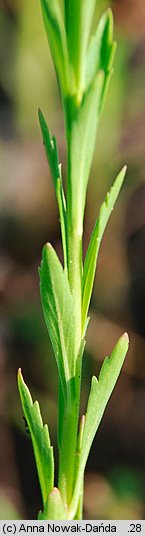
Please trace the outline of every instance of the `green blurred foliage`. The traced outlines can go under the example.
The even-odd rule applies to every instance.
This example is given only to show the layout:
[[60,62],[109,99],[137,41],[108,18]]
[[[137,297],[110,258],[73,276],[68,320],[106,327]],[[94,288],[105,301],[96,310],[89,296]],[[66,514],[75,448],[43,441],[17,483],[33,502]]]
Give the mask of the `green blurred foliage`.
[[9,520],[14,519],[12,520],[17,520],[21,519],[20,513],[18,511],[12,501],[11,501],[3,494],[2,496],[0,493],[0,520]]

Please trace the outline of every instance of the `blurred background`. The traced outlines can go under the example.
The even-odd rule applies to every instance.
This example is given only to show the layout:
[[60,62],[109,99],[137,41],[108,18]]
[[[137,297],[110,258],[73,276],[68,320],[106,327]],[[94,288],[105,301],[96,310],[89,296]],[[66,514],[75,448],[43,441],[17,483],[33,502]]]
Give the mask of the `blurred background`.
[[[26,431],[16,383],[17,370],[20,366],[34,398],[39,399],[44,422],[49,422],[52,441],[56,446],[57,392],[57,379],[56,368],[43,318],[40,304],[38,270],[43,244],[49,240],[61,255],[60,233],[56,203],[49,171],[42,145],[37,116],[38,105],[43,110],[51,130],[56,135],[65,179],[65,152],[63,119],[56,81],[41,17],[39,2],[26,0],[0,0],[0,157],[1,164],[0,177],[0,290],[1,296],[0,321],[0,519],[36,519],[41,501],[30,438]],[[83,372],[82,412],[85,408],[92,374],[98,374],[103,359],[112,349],[117,339],[126,330],[130,336],[130,349],[121,375],[95,439],[87,467],[85,485],[84,519],[144,519],[145,513],[145,170],[145,4],[143,0],[113,0],[112,5],[115,21],[115,34],[118,44],[114,71],[107,100],[98,135],[88,192],[85,222],[84,253],[87,246],[100,204],[120,168],[127,162],[128,168],[126,180],[105,235],[101,249],[91,306],[91,314]],[[97,0],[96,21],[109,2],[102,0]]]

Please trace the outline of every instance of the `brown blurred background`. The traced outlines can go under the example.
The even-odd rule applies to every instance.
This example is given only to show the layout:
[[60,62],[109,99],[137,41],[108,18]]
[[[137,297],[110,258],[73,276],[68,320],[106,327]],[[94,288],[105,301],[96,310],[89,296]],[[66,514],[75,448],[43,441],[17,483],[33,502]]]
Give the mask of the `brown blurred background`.
[[[17,369],[20,365],[34,398],[39,399],[44,421],[49,423],[52,441],[56,446],[57,392],[57,379],[56,368],[42,314],[39,293],[38,267],[40,263],[42,246],[47,240],[51,241],[60,254],[61,250],[57,208],[51,180],[41,140],[37,117],[38,105],[42,108],[52,132],[56,135],[65,179],[65,151],[63,119],[55,77],[41,18],[39,2],[26,0],[0,0],[0,106],[1,112],[0,135],[0,291],[1,295],[0,324],[0,519],[36,519],[41,500],[30,439],[26,432],[16,382]],[[88,394],[91,376],[98,373],[103,358],[114,346],[117,338],[124,330],[130,333],[130,348],[123,371],[109,404],[93,445],[86,472],[84,519],[144,519],[145,511],[145,170],[145,0],[113,0],[112,5],[115,21],[115,35],[118,45],[115,63],[115,69],[99,131],[88,192],[85,222],[84,253],[98,212],[99,205],[122,165],[128,163],[127,178],[105,235],[101,249],[91,306],[91,319],[88,331],[87,348],[84,361],[82,407],[84,412]],[[103,0],[98,0],[96,18],[109,3]]]

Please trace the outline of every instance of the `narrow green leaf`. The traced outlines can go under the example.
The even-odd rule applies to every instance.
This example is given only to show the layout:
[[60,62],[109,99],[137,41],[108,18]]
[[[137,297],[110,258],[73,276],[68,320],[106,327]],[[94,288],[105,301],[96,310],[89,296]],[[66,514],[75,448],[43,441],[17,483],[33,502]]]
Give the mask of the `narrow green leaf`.
[[112,73],[112,67],[116,48],[116,44],[113,40],[113,18],[112,13],[109,8],[106,13],[102,16],[99,22],[95,35],[92,36],[89,47],[88,52],[88,56],[86,64],[86,89],[90,85],[96,74],[100,69],[104,71],[104,84],[102,94],[102,98],[100,104],[100,112],[105,101],[110,78]]
[[28,426],[31,436],[34,452],[37,469],[39,478],[43,501],[44,505],[48,495],[52,489],[54,485],[54,469],[53,448],[50,444],[49,434],[47,425],[43,425],[42,419],[38,402],[37,401],[33,402],[31,395],[24,381],[22,376],[21,369],[19,369],[18,374],[18,384],[22,406],[23,410]]
[[92,161],[99,115],[100,101],[104,80],[103,72],[101,71],[96,77],[91,86],[85,95],[80,108],[78,110],[74,118],[70,134],[69,145],[69,168],[68,191],[68,212],[70,209],[71,217],[72,227],[77,229],[78,234],[82,234],[82,226],[87,186],[90,169]]
[[92,21],[94,13],[96,2],[96,0],[84,0],[82,3],[82,34],[85,34],[83,35],[82,36],[82,41],[84,42],[84,46],[85,50],[87,48],[89,36],[91,31]]
[[58,447],[58,448],[60,452],[62,440],[63,426],[64,418],[65,404],[65,400],[64,393],[62,387],[62,385],[60,380],[59,378],[58,393],[58,418],[57,429]]
[[46,323],[54,351],[64,394],[66,389],[66,384],[75,373],[74,335],[76,323],[74,312],[73,296],[71,294],[66,271],[63,268],[58,258],[56,253],[51,244],[47,244],[43,249],[42,263],[40,269],[40,288],[42,304]]
[[58,178],[61,178],[61,166],[59,162],[59,160],[57,146],[55,137],[52,137],[46,122],[43,114],[41,110],[39,108],[38,113],[38,114],[43,141],[45,148],[46,154],[50,168],[54,185],[55,193],[57,189],[57,182]]
[[63,18],[59,4],[57,0],[40,0],[44,22],[51,52],[53,59],[58,79],[63,93],[67,95],[69,83],[69,70],[68,55],[66,39],[66,35]]
[[67,518],[67,513],[62,500],[60,492],[58,488],[54,487],[52,491],[50,493],[48,497],[45,505],[44,512],[40,512],[38,518],[40,520],[66,520]]
[[83,478],[81,486],[80,491],[79,497],[78,504],[77,508],[76,513],[74,516],[74,519],[77,520],[82,520],[83,518],[83,506],[84,490],[84,478]]
[[98,380],[95,376],[92,379],[91,389],[88,402],[86,417],[84,428],[80,458],[80,462],[76,479],[76,483],[70,513],[72,515],[77,506],[80,487],[84,473],[85,468],[88,457],[93,440],[100,423],[105,410],[106,406],[114,388],[122,367],[128,348],[129,340],[126,332],[118,341],[109,359],[107,356],[101,368]]
[[93,231],[88,249],[85,260],[84,267],[83,279],[82,292],[82,331],[84,331],[85,324],[87,319],[88,310],[90,302],[92,291],[95,273],[98,255],[101,242],[105,229],[114,206],[120,191],[123,182],[125,177],[127,167],[125,165],[118,175],[110,191],[107,195],[104,202],[101,207],[99,212],[99,216],[97,220]]
[[62,180],[61,176],[60,176],[57,181],[56,189],[56,193],[58,204],[60,218],[61,232],[63,249],[64,261],[64,266],[67,271],[68,263],[68,258],[67,235],[67,213],[66,206],[65,197],[62,184]]
[[[114,44],[113,39],[113,17],[111,9],[110,10],[109,8],[104,16],[104,22],[105,22],[104,26],[104,30],[102,36],[100,51],[100,67],[104,69],[105,73],[107,70],[111,68],[112,60],[112,45]],[[103,25],[103,16],[102,18],[102,27]]]
[[[85,340],[82,340],[80,346],[78,354],[75,365],[75,375],[71,379],[69,383],[69,395],[66,400],[62,399],[61,406],[63,413],[59,412],[59,420],[62,416],[62,422],[60,422],[58,427],[59,433],[59,476],[58,480],[59,484],[59,488],[63,496],[64,502],[70,503],[73,488],[74,484],[76,459],[76,451],[78,428],[80,397],[81,377],[82,365],[82,361],[85,344]],[[62,394],[60,391],[60,395]]]
[[86,463],[90,448],[104,412],[109,399],[115,386],[117,380],[124,362],[125,357],[128,350],[129,339],[127,333],[126,333],[121,336],[116,345],[110,357],[106,357],[101,368],[98,380],[95,376],[92,378],[92,382],[90,394],[88,404],[85,424],[82,445],[82,450],[81,455],[83,462],[83,466],[85,462]]
[[96,0],[76,0],[65,0],[65,22],[67,38],[69,53],[70,62],[72,67],[73,73],[72,84],[74,81],[74,87],[73,92],[78,93],[78,102],[81,101],[82,96],[84,91],[85,73],[86,54],[91,27],[92,20],[95,6]]
[[55,191],[57,199],[59,211],[61,228],[62,239],[64,259],[64,263],[65,269],[67,266],[67,243],[66,222],[66,204],[65,197],[63,189],[61,171],[61,165],[59,162],[58,152],[57,145],[55,137],[51,137],[51,135],[44,117],[40,109],[38,113],[42,136],[47,158],[50,168],[52,176]]
[[67,39],[67,43],[69,54],[69,61],[71,66],[72,74],[72,92],[77,94],[77,90],[80,85],[81,69],[81,55],[80,38],[81,16],[81,6],[82,0],[73,0],[73,2],[70,0],[65,0],[65,23]]

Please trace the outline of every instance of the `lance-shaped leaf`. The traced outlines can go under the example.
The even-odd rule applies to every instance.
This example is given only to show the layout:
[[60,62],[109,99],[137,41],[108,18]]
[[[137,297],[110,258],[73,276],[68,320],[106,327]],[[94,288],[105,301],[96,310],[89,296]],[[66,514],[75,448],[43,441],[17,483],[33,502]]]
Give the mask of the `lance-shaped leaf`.
[[101,368],[98,380],[95,376],[92,379],[91,388],[88,403],[83,435],[82,441],[82,445],[80,457],[80,463],[78,469],[78,473],[76,477],[76,481],[73,500],[72,501],[71,509],[71,513],[75,511],[77,505],[79,493],[80,485],[82,481],[83,476],[90,449],[104,412],[109,399],[111,395],[114,388],[122,367],[128,348],[129,341],[127,333],[126,333],[121,336],[116,345],[110,357],[106,357]]
[[45,148],[46,153],[52,176],[55,192],[57,192],[57,182],[58,178],[61,178],[61,166],[59,162],[59,160],[57,146],[55,137],[52,137],[46,122],[43,114],[39,108],[38,113],[38,114],[42,135],[43,141]]
[[[78,421],[79,413],[80,395],[81,377],[82,363],[82,359],[85,345],[85,341],[82,339],[80,347],[77,358],[75,361],[75,372],[74,377],[72,377],[69,383],[69,395],[66,400],[62,400],[59,415],[58,429],[59,447],[59,476],[58,480],[59,484],[59,488],[62,494],[63,498],[65,502],[70,502],[71,496],[71,490],[73,489],[74,479],[75,475],[74,470],[76,459],[76,451],[77,437]],[[60,391],[60,397],[62,394]]]
[[104,76],[101,70],[93,82],[91,86],[85,95],[81,105],[76,114],[72,123],[69,142],[69,166],[68,189],[68,210],[71,215],[70,217],[73,228],[77,229],[78,234],[81,234],[83,219],[87,184],[94,150],[97,126],[99,117],[100,101],[104,80]]
[[92,442],[101,420],[107,404],[110,397],[114,388],[122,367],[128,348],[129,341],[127,333],[124,333],[117,342],[115,347],[110,357],[106,357],[102,365],[99,376],[98,381],[95,375],[92,379],[92,383],[88,404],[82,444],[82,451],[81,455],[87,459]]
[[28,388],[25,383],[22,376],[21,369],[19,369],[18,374],[18,384],[22,406],[23,410],[31,436],[34,452],[37,469],[39,478],[43,501],[44,505],[48,496],[54,485],[54,467],[53,448],[50,444],[49,432],[48,431],[48,426],[43,424],[41,415],[39,405],[37,401],[33,402],[31,395]]
[[59,373],[60,379],[64,393],[66,393],[66,384],[74,374],[75,369],[74,346],[74,334],[76,325],[76,321],[74,311],[73,297],[70,291],[70,289],[66,271],[63,268],[58,258],[56,253],[51,244],[47,244],[43,249],[42,261],[40,269],[40,288],[42,304],[46,323],[54,351]]
[[109,8],[106,13],[102,16],[99,22],[95,35],[92,36],[89,47],[88,51],[88,55],[86,63],[86,88],[89,87],[97,72],[101,69],[104,71],[104,84],[102,94],[102,98],[100,103],[101,111],[105,100],[105,99],[110,79],[112,72],[112,67],[115,53],[116,49],[116,44],[113,40],[113,18],[112,13]]
[[85,66],[87,54],[86,52],[90,33],[92,20],[95,6],[96,0],[76,0],[65,0],[65,22],[69,54],[70,62],[72,67],[73,73],[72,84],[74,80],[74,92],[78,93],[78,97],[80,97],[80,101],[84,90],[85,70]]
[[38,519],[41,520],[66,520],[67,518],[67,513],[63,503],[62,498],[60,492],[58,488],[54,487],[47,499],[44,510],[43,512],[39,512]]
[[120,191],[126,172],[126,167],[125,165],[118,175],[110,191],[107,195],[104,202],[101,206],[99,213],[99,216],[96,222],[91,238],[89,246],[87,252],[84,265],[83,281],[82,294],[82,330],[83,332],[86,323],[87,315],[91,297],[94,279],[97,261],[100,245],[105,229],[114,206]]
[[64,258],[64,264],[67,268],[67,245],[66,222],[66,204],[65,197],[62,184],[61,167],[59,160],[56,140],[55,137],[52,137],[49,130],[46,121],[40,109],[38,113],[42,136],[47,158],[50,168],[54,186],[55,191],[58,204],[60,219],[62,239]]
[[86,49],[88,42],[89,37],[91,29],[92,21],[94,13],[96,2],[96,0],[84,0],[84,2],[82,2],[82,29],[81,27],[82,33],[82,45],[84,42],[84,48]]
[[55,67],[58,79],[63,93],[66,95],[68,91],[69,81],[69,72],[68,55],[66,39],[66,35],[63,18],[60,7],[57,0],[40,0],[41,4],[43,17],[47,35]]
[[73,88],[73,92],[75,93],[80,82],[81,70],[81,41],[80,42],[81,37],[80,33],[81,21],[81,6],[82,0],[77,0],[71,1],[65,0],[65,25],[66,29],[67,43],[69,54],[69,59],[71,67],[73,74],[72,78]]

